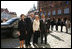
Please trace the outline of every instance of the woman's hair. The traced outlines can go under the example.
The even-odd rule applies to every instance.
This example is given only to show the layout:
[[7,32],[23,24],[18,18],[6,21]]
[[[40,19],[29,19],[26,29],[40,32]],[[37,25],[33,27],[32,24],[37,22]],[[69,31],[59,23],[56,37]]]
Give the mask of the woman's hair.
[[24,14],[21,14],[20,17],[25,16]]

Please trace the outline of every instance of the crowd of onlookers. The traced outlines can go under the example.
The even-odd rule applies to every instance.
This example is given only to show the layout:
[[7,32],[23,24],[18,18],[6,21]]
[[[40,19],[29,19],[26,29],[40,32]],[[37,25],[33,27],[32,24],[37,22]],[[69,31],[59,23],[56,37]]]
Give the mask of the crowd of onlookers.
[[53,30],[53,28],[54,24],[56,29],[58,32],[58,26],[61,26],[61,32],[63,32],[62,29],[63,31],[63,26],[67,27],[66,28],[66,33],[68,33],[68,29],[71,25],[71,24],[70,20],[66,18],[60,18],[62,19],[58,18],[55,18],[54,16],[54,18],[50,20],[51,30]]

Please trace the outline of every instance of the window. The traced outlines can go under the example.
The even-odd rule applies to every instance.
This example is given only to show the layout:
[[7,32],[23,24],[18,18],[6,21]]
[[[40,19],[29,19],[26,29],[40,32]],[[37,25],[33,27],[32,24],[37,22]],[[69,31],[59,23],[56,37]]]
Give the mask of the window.
[[65,8],[64,10],[64,14],[69,14],[69,8]]
[[53,1],[49,1],[50,5],[52,2]]
[[40,14],[42,17],[43,12],[41,12]]
[[61,14],[61,9],[58,10],[58,15]]
[[48,15],[49,17],[51,13],[51,12],[49,10]]
[[56,15],[56,11],[54,11],[56,10],[52,11],[52,15]]

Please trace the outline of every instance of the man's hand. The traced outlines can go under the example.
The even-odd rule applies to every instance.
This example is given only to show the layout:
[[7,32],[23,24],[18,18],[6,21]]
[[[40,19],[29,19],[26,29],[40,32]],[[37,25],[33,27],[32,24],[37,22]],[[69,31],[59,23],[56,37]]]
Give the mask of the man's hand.
[[32,31],[35,32],[35,30]]
[[26,33],[27,35],[27,30]]
[[48,33],[48,30],[47,31]]

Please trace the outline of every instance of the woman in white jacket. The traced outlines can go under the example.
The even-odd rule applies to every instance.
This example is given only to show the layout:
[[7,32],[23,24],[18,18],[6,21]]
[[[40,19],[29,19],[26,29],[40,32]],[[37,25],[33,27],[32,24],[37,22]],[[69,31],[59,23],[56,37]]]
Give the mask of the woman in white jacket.
[[37,15],[35,15],[35,20],[33,22],[33,30],[34,34],[33,39],[33,44],[38,44],[38,39],[40,32],[39,33],[40,29],[40,25],[39,16]]

